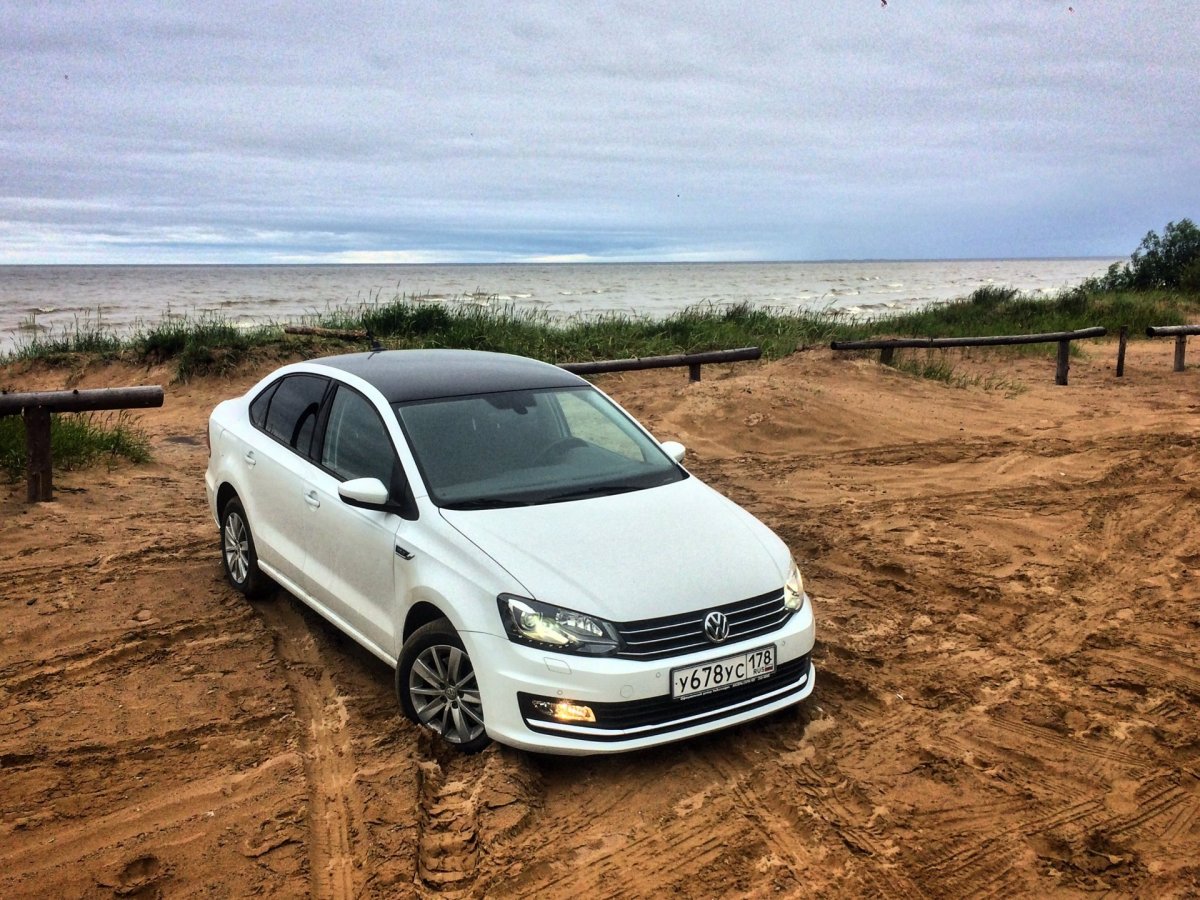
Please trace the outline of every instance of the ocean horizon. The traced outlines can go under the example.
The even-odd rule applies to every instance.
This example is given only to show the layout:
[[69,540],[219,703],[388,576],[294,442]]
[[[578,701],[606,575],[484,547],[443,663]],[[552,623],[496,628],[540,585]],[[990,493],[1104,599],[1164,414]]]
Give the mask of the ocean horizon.
[[985,259],[680,262],[568,262],[417,264],[349,263],[187,264],[21,264],[0,266],[0,350],[11,349],[39,334],[51,334],[85,324],[127,333],[166,318],[219,316],[244,326],[295,321],[334,310],[406,298],[423,303],[467,303],[537,309],[559,318],[611,314],[662,317],[698,304],[729,305],[740,304],[786,310],[838,310],[848,315],[871,316],[965,297],[981,286],[994,285],[1049,296],[1103,273],[1116,257],[1044,257],[1038,258]]

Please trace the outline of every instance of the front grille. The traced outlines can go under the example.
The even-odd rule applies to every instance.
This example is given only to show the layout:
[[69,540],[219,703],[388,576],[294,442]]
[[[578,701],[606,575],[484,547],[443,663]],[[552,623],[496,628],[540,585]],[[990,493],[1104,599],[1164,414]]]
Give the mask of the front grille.
[[639,660],[657,659],[680,655],[697,650],[710,648],[714,645],[705,637],[703,625],[705,617],[714,610],[724,613],[730,625],[729,634],[723,645],[771,632],[783,625],[792,613],[784,607],[784,593],[781,589],[748,599],[684,614],[616,624],[621,640],[621,648],[616,655],[621,658]]
[[[703,724],[762,706],[802,690],[808,683],[810,657],[806,655],[780,664],[770,677],[708,694],[676,701],[668,695],[646,699],[612,703],[587,703],[597,718],[595,723],[575,724],[568,736],[586,740],[615,741],[652,736]],[[564,735],[565,729],[556,727],[532,707],[534,696],[519,692],[518,700],[526,725],[532,730],[548,734]],[[592,728],[605,733],[588,733]]]

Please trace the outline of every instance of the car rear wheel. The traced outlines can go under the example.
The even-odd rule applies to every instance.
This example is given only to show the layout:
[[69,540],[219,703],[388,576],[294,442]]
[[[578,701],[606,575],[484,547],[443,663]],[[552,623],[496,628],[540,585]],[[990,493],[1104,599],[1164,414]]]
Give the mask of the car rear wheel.
[[468,753],[478,752],[489,743],[475,670],[460,637],[445,618],[428,623],[416,630],[404,644],[396,669],[396,688],[401,707],[411,720],[432,730],[451,746]]
[[228,580],[233,587],[246,596],[251,598],[261,596],[270,588],[271,583],[268,577],[259,569],[258,560],[253,538],[244,509],[236,496],[226,503],[221,516],[221,549],[223,566]]

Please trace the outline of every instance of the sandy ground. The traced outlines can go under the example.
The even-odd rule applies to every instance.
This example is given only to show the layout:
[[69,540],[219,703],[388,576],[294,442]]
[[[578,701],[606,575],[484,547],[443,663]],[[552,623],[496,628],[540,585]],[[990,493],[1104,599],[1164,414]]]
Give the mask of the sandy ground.
[[[600,384],[663,437],[684,440],[692,469],[779,531],[802,562],[818,616],[817,691],[803,706],[749,725],[637,755],[579,759],[537,757],[497,747],[469,759],[442,753],[397,714],[390,672],[284,593],[250,605],[224,585],[202,488],[204,419],[215,401],[243,390],[266,369],[168,387],[165,408],[141,414],[157,459],[151,465],[60,474],[55,502],[26,507],[23,485],[0,486],[0,896],[422,896],[437,892],[537,897],[996,896],[1194,896],[1200,893],[1200,393],[1200,369],[1171,373],[1171,342],[1134,344],[1125,380],[1113,378],[1113,345],[1095,344],[1073,365],[1070,387],[1055,387],[1051,358],[983,356],[959,361],[960,370],[1017,382],[1019,390],[952,387],[814,349],[777,363],[708,368],[695,386],[679,370],[607,377]],[[166,382],[166,373],[115,367],[65,371],[0,369],[0,386],[26,389]]]

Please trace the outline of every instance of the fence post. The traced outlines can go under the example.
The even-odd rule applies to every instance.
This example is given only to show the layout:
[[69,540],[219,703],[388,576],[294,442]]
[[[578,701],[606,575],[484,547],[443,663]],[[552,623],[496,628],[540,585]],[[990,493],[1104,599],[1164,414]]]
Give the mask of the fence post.
[[1057,366],[1056,371],[1056,385],[1068,385],[1070,342],[1069,340],[1062,340],[1058,342]]
[[51,457],[51,415],[46,407],[33,406],[24,408],[23,416],[26,433],[27,467],[27,502],[32,503],[53,500],[52,462]]
[[1128,331],[1128,326],[1124,325],[1119,327],[1119,340],[1116,373],[1116,377],[1123,377],[1124,373],[1125,360]]
[[1183,334],[1176,335],[1174,363],[1174,372],[1181,372],[1185,371],[1185,360],[1187,340],[1187,335]]

